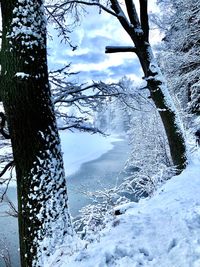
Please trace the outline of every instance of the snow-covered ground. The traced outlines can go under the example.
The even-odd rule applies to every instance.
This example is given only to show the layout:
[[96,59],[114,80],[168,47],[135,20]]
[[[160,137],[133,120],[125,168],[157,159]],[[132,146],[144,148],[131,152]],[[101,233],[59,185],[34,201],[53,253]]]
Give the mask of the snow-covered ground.
[[[186,169],[179,175],[174,177],[159,189],[152,198],[142,200],[138,203],[131,203],[116,207],[121,210],[122,215],[113,215],[113,217],[108,219],[106,227],[98,235],[95,242],[88,244],[82,243],[82,248],[77,249],[73,254],[68,256],[66,247],[59,248],[55,254],[51,259],[51,263],[44,266],[53,267],[119,267],[137,267],[141,266],[148,267],[200,267],[200,151],[196,150]],[[81,240],[78,244],[81,245]]]
[[63,154],[66,173],[67,176],[72,174],[76,172],[80,167],[83,163],[99,158],[100,156],[113,148],[113,142],[120,140],[119,137],[114,135],[105,137],[99,134],[82,133],[78,132],[76,133],[64,132],[60,132],[61,142]]

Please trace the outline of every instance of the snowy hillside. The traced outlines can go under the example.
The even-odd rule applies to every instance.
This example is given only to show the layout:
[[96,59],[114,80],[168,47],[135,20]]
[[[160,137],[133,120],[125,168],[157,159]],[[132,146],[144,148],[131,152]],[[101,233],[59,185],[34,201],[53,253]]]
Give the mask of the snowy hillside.
[[179,176],[175,176],[170,180],[150,199],[141,200],[139,203],[132,203],[123,205],[116,208],[120,210],[121,215],[115,215],[111,218],[109,218],[105,229],[96,237],[96,241],[91,244],[79,243],[78,247],[83,246],[71,255],[67,255],[65,246],[57,250],[56,254],[51,258],[51,262],[46,266],[63,267],[124,267],[137,267],[141,266],[150,267],[200,267],[200,163],[200,151],[196,151],[193,160],[189,163],[187,168]]

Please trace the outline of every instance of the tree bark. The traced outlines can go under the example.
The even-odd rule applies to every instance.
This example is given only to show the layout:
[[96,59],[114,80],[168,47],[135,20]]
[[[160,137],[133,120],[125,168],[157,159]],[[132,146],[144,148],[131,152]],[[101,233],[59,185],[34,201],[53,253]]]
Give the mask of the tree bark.
[[154,58],[152,50],[150,44],[145,42],[141,37],[141,44],[137,46],[137,54],[139,59],[142,63],[142,66],[146,81],[147,81],[147,86],[150,92],[151,97],[160,115],[162,122],[164,126],[169,145],[170,152],[172,159],[173,163],[177,170],[177,173],[181,172],[186,166],[186,153],[185,142],[178,117],[178,114],[172,99],[169,93],[168,89],[161,72]]
[[56,245],[62,244],[66,236],[72,236],[72,232],[69,214],[67,204],[67,194],[66,183],[59,137],[53,108],[48,80],[46,48],[46,27],[42,0],[26,0],[22,1],[14,0],[7,0],[1,2],[3,32],[2,35],[2,52],[1,56],[2,68],[2,78],[0,92],[6,114],[12,145],[13,153],[16,169],[18,201],[20,246],[21,262],[21,267],[44,266],[47,257],[54,252]]

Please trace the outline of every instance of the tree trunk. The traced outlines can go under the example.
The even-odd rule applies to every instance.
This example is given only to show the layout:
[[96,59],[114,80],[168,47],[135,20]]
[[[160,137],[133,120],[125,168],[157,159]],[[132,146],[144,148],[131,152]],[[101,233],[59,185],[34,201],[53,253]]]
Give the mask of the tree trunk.
[[[148,40],[149,31],[147,6],[148,0],[141,0],[140,3],[140,20],[139,20],[135,6],[133,0],[125,0],[125,3],[129,19],[127,18],[122,9],[118,0],[110,0],[111,4],[111,7],[116,14],[119,21],[124,29],[128,34],[134,43],[134,47],[132,49],[137,55],[144,73],[144,78],[147,82],[147,86],[150,92],[151,97],[161,117],[167,136],[172,159],[173,163],[177,169],[177,173],[184,169],[186,164],[186,152],[185,143],[178,120],[178,115],[171,98],[167,89],[160,70],[158,66],[155,61],[150,44]],[[109,52],[107,49],[106,51],[108,54]],[[112,52],[113,48],[110,52]]]
[[150,92],[151,97],[159,113],[164,126],[168,141],[171,155],[173,163],[176,168],[178,173],[184,169],[186,165],[186,152],[185,143],[181,129],[180,122],[178,118],[178,113],[176,109],[172,99],[170,95],[162,74],[154,58],[151,48],[150,44],[147,45],[144,41],[143,45],[138,46],[137,52],[139,60],[142,61],[142,67],[144,72],[145,78],[147,81],[147,86]]
[[12,144],[14,160],[16,168],[18,200],[21,267],[41,266],[45,266],[45,261],[48,256],[53,253],[56,245],[62,244],[66,236],[72,236],[72,230],[67,205],[67,193],[60,142],[57,129],[48,80],[46,49],[46,27],[43,8],[43,0],[25,0],[21,1],[17,0],[7,0],[1,2],[3,31],[2,44],[2,78],[0,91],[6,113]]

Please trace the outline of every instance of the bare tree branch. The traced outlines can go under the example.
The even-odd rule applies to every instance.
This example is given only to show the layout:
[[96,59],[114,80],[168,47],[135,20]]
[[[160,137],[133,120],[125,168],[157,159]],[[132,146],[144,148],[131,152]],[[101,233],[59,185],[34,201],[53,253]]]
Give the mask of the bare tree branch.
[[135,3],[134,5],[133,0],[125,0],[127,12],[131,23],[134,27],[134,29],[141,30],[141,27],[137,12],[135,7]]
[[[14,161],[13,160],[9,162],[8,162],[0,173],[0,177],[1,177],[5,174],[8,169],[13,167],[14,165]],[[0,183],[1,185],[1,181]]]
[[133,25],[131,28],[131,25],[128,20],[121,7],[117,0],[110,0],[111,4],[111,8],[113,9],[116,14],[119,21],[124,29],[130,34],[132,34]]
[[125,52],[132,52],[137,53],[137,49],[133,46],[106,46],[105,51],[105,53],[110,53]]
[[2,112],[0,112],[0,119],[1,117],[0,126],[0,132],[3,136],[5,139],[10,139],[10,135],[8,133],[7,134],[5,130],[6,118],[5,114]]
[[13,202],[9,199],[7,195],[6,195],[4,200],[8,205],[10,209],[4,213],[8,214],[6,215],[9,216],[13,217],[18,218],[18,212],[16,207]]
[[81,4],[91,6],[96,6],[110,14],[116,17],[117,17],[117,14],[105,6],[96,1],[91,2],[76,0],[70,0],[62,4],[52,5],[48,5],[45,7],[50,8],[54,8],[52,12],[51,13],[52,17],[57,11],[57,10],[63,8],[65,6],[72,4]]
[[46,7],[45,6],[46,11],[53,20],[57,25],[57,28],[59,28],[60,32],[59,36],[62,35],[64,40],[67,42],[74,52],[77,48],[77,46],[72,44],[72,42],[70,40],[69,36],[68,36],[70,32],[67,28],[63,26],[62,21],[58,20],[60,19],[56,17],[58,16],[54,16],[50,10]]
[[148,10],[148,0],[140,0],[140,20],[142,29],[144,33],[144,38],[146,42],[149,42],[149,27]]

